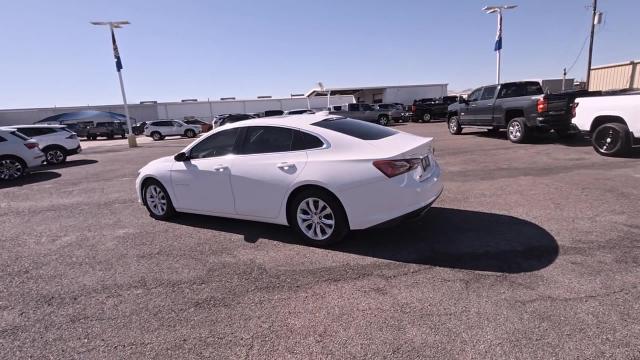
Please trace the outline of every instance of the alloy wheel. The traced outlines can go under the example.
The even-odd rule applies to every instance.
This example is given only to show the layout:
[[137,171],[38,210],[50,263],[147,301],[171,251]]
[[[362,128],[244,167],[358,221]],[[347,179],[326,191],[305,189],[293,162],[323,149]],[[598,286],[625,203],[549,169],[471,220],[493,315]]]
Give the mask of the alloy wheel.
[[22,164],[18,161],[14,159],[5,159],[0,161],[0,179],[5,180],[13,180],[19,178],[23,174],[24,170]]
[[46,159],[47,163],[52,164],[58,164],[62,162],[64,158],[64,153],[63,155],[62,151],[55,149],[57,150],[52,150],[48,151],[46,155]]
[[458,124],[456,119],[455,118],[451,118],[449,121],[449,129],[451,133],[455,133],[456,132],[458,128]]
[[156,215],[160,216],[164,215],[167,211],[168,202],[167,201],[167,197],[162,188],[156,185],[151,184],[147,187],[145,191],[145,195],[146,203],[151,211]]
[[510,139],[515,139],[513,140],[519,139],[522,135],[522,128],[519,122],[515,121],[514,121],[509,124],[509,126],[508,131]]
[[303,200],[298,207],[296,214],[297,221],[300,228],[306,236],[313,240],[324,240],[331,236],[334,230],[335,224],[335,217],[330,207],[323,201],[317,198],[308,198]]
[[598,148],[598,149],[604,153],[608,153],[615,149],[618,145],[621,140],[620,135],[614,128],[610,127],[604,132],[599,132],[597,137],[594,139],[594,143]]
[[430,122],[431,120],[431,115],[429,113],[425,113],[423,116],[423,121],[426,122]]

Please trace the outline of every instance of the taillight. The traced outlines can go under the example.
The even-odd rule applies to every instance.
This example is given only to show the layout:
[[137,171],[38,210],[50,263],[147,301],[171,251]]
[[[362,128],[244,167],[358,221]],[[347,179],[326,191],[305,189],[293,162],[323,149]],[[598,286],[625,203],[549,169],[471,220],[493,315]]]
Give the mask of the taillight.
[[572,104],[571,109],[572,118],[575,118],[576,116],[576,110],[579,104],[580,103],[576,102]]
[[30,142],[28,143],[24,143],[24,144],[27,148],[31,150],[32,149],[38,148],[39,144],[38,143],[34,143]]
[[540,113],[546,112],[548,108],[548,104],[546,99],[542,98],[539,98],[537,102],[537,112]]
[[413,105],[412,104],[411,111],[415,113],[416,111],[416,107],[417,106]]
[[373,165],[385,175],[390,178],[406,173],[416,168],[421,165],[421,160],[416,158],[412,158],[410,159],[381,160],[374,161]]

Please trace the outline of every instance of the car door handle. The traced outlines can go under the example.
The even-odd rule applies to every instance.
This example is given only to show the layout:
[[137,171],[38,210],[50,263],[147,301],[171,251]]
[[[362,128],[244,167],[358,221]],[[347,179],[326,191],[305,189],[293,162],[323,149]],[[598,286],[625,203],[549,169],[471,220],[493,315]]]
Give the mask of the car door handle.
[[286,162],[282,162],[276,165],[279,169],[285,170],[288,170],[295,167],[295,164],[293,164]]
[[224,165],[218,165],[216,166],[212,169],[212,170],[216,172],[224,172],[227,168],[228,170],[228,167]]

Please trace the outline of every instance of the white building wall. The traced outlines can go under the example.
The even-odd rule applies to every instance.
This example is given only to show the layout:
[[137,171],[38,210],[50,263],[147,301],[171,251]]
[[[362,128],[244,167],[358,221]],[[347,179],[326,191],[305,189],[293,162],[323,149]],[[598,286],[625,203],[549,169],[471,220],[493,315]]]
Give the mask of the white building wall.
[[413,104],[413,100],[424,98],[434,98],[447,96],[447,84],[437,84],[435,85],[430,85],[410,87],[390,87],[385,89],[384,94],[384,103],[401,103],[405,105]]

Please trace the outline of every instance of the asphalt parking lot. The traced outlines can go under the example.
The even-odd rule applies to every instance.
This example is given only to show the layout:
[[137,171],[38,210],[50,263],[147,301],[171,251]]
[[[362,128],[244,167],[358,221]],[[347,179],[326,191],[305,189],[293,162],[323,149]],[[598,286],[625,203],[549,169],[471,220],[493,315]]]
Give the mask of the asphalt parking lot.
[[184,214],[171,223],[152,220],[136,199],[134,184],[138,169],[150,160],[177,152],[190,141],[185,139],[149,143],[131,151],[125,145],[91,146],[64,166],[41,170],[15,184],[0,187],[0,260],[0,357],[5,358],[168,358],[438,358],[488,359],[493,358],[640,358],[640,156],[626,159],[602,158],[583,140],[560,144],[552,137],[539,138],[534,144],[514,145],[499,136],[465,130],[462,136],[449,136],[444,123],[397,125],[398,129],[435,138],[436,155],[444,171],[445,191],[424,219],[388,229],[357,232],[346,242],[328,250],[303,246],[286,227]]

